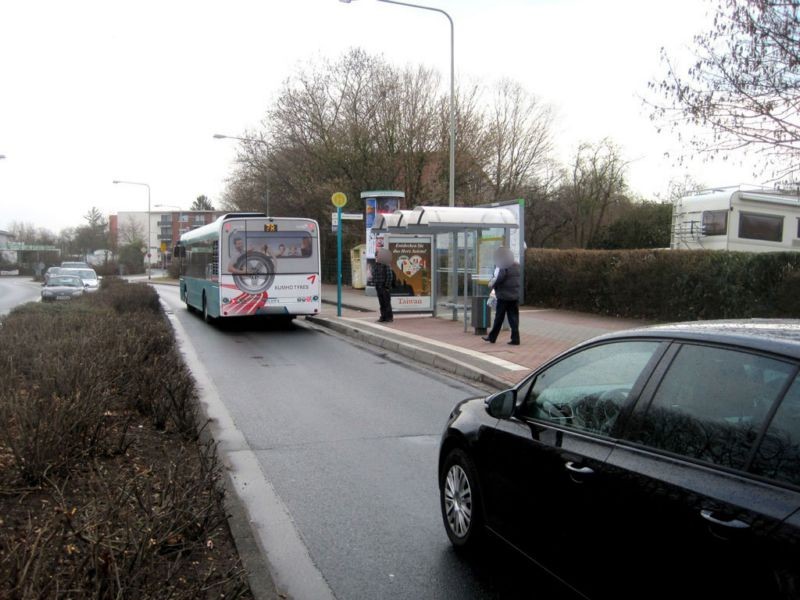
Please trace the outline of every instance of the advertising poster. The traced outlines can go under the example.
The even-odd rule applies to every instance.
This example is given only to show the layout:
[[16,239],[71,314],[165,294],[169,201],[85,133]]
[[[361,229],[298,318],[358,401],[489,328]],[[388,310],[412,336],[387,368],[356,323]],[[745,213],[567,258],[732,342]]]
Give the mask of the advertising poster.
[[381,241],[376,234],[370,230],[373,225],[377,216],[384,214],[391,214],[400,209],[401,198],[397,197],[370,197],[364,198],[365,206],[365,216],[366,236],[367,244],[366,255],[368,259],[374,259],[377,251],[380,247]]
[[493,276],[495,266],[494,261],[494,253],[496,249],[503,245],[504,239],[502,235],[497,235],[498,230],[484,230],[478,240],[478,260],[476,281],[485,286]]
[[392,308],[396,311],[433,311],[432,292],[432,248],[433,236],[387,236],[387,246],[392,255],[392,266],[395,277],[395,285],[392,290]]

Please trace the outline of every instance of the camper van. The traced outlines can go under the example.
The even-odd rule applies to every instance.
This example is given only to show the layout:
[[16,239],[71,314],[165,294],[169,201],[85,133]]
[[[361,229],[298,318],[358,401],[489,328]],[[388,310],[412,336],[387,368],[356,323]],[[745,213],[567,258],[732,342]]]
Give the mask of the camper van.
[[796,193],[765,189],[746,190],[737,187],[706,190],[682,198],[673,204],[671,249],[701,249],[758,252],[793,251],[800,250],[800,196]]

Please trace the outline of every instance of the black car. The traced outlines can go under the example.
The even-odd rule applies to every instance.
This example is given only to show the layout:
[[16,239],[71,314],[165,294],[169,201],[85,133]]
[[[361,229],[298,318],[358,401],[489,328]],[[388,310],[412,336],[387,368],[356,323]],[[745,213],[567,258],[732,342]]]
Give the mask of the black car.
[[51,275],[43,285],[41,292],[41,298],[43,302],[69,300],[83,295],[85,288],[83,281],[77,275],[63,274]]
[[438,470],[442,513],[448,536],[458,550],[483,546],[487,531],[499,537],[583,595],[592,598],[800,598],[800,321],[751,320],[678,324],[610,334],[579,345],[542,366],[513,389],[460,403],[451,413],[441,443]]

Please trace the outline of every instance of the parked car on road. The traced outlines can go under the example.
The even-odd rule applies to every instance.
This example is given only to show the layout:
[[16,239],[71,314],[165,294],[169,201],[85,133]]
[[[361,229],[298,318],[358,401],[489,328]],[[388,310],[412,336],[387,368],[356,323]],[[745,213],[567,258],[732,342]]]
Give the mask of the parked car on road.
[[441,441],[439,467],[441,509],[447,534],[456,549],[480,548],[490,531],[584,595],[593,598],[798,598],[800,589],[800,321],[754,321],[684,323],[615,333],[586,342],[544,364],[514,388],[483,398],[465,400],[453,409]]
[[41,292],[41,297],[42,301],[54,301],[69,300],[82,295],[85,289],[83,281],[77,275],[63,274],[58,274],[50,277],[48,281],[44,283]]
[[90,268],[83,268],[79,269],[75,268],[62,268],[60,272],[62,274],[76,275],[81,279],[87,292],[95,292],[99,290],[99,278],[96,272]]
[[61,268],[55,266],[51,266],[45,271],[44,278],[44,282],[47,282],[51,276],[55,275],[59,273]]

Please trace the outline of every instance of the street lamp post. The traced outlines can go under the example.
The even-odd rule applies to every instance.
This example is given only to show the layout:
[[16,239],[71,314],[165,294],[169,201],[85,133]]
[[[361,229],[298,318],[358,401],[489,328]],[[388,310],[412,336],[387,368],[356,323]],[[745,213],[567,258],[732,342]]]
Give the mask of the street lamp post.
[[[446,17],[450,25],[450,88],[449,111],[450,146],[449,151],[449,181],[448,200],[450,208],[455,206],[454,192],[455,180],[455,141],[456,137],[455,122],[454,77],[454,23],[452,18],[445,10],[434,7],[393,0],[377,0],[382,2],[440,13]],[[457,244],[458,240],[456,232],[450,235],[451,257],[452,264],[448,279],[448,287],[452,294],[453,300],[453,320],[457,320],[457,308],[456,304],[457,294],[457,269],[458,251]],[[339,0],[349,4],[353,0]],[[466,251],[466,233],[465,235],[465,253]],[[466,305],[463,309],[466,313]],[[434,315],[436,311],[434,306]]]
[[[451,207],[455,205],[454,198],[455,170],[455,141],[456,137],[455,124],[454,78],[454,23],[450,15],[442,9],[434,7],[398,1],[399,0],[377,0],[382,2],[430,11],[439,13],[445,16],[448,20],[450,27],[450,88],[449,111],[449,133],[450,137],[449,162],[449,185],[448,200]],[[349,4],[353,0],[340,0],[341,2]]]
[[[229,139],[258,144],[262,144],[267,149],[268,161],[269,159],[269,144],[263,140],[252,138],[247,138],[235,136],[231,136],[222,134],[214,134],[212,138],[219,139]],[[265,173],[265,194],[266,216],[270,216],[270,196],[269,173],[269,165],[266,166]]]
[[146,183],[120,180],[114,180],[113,184],[122,184],[143,186],[147,188],[148,199],[147,222],[148,227],[147,228],[148,234],[146,254],[148,281],[151,280],[151,262],[150,258],[151,250],[151,192],[149,184]]

